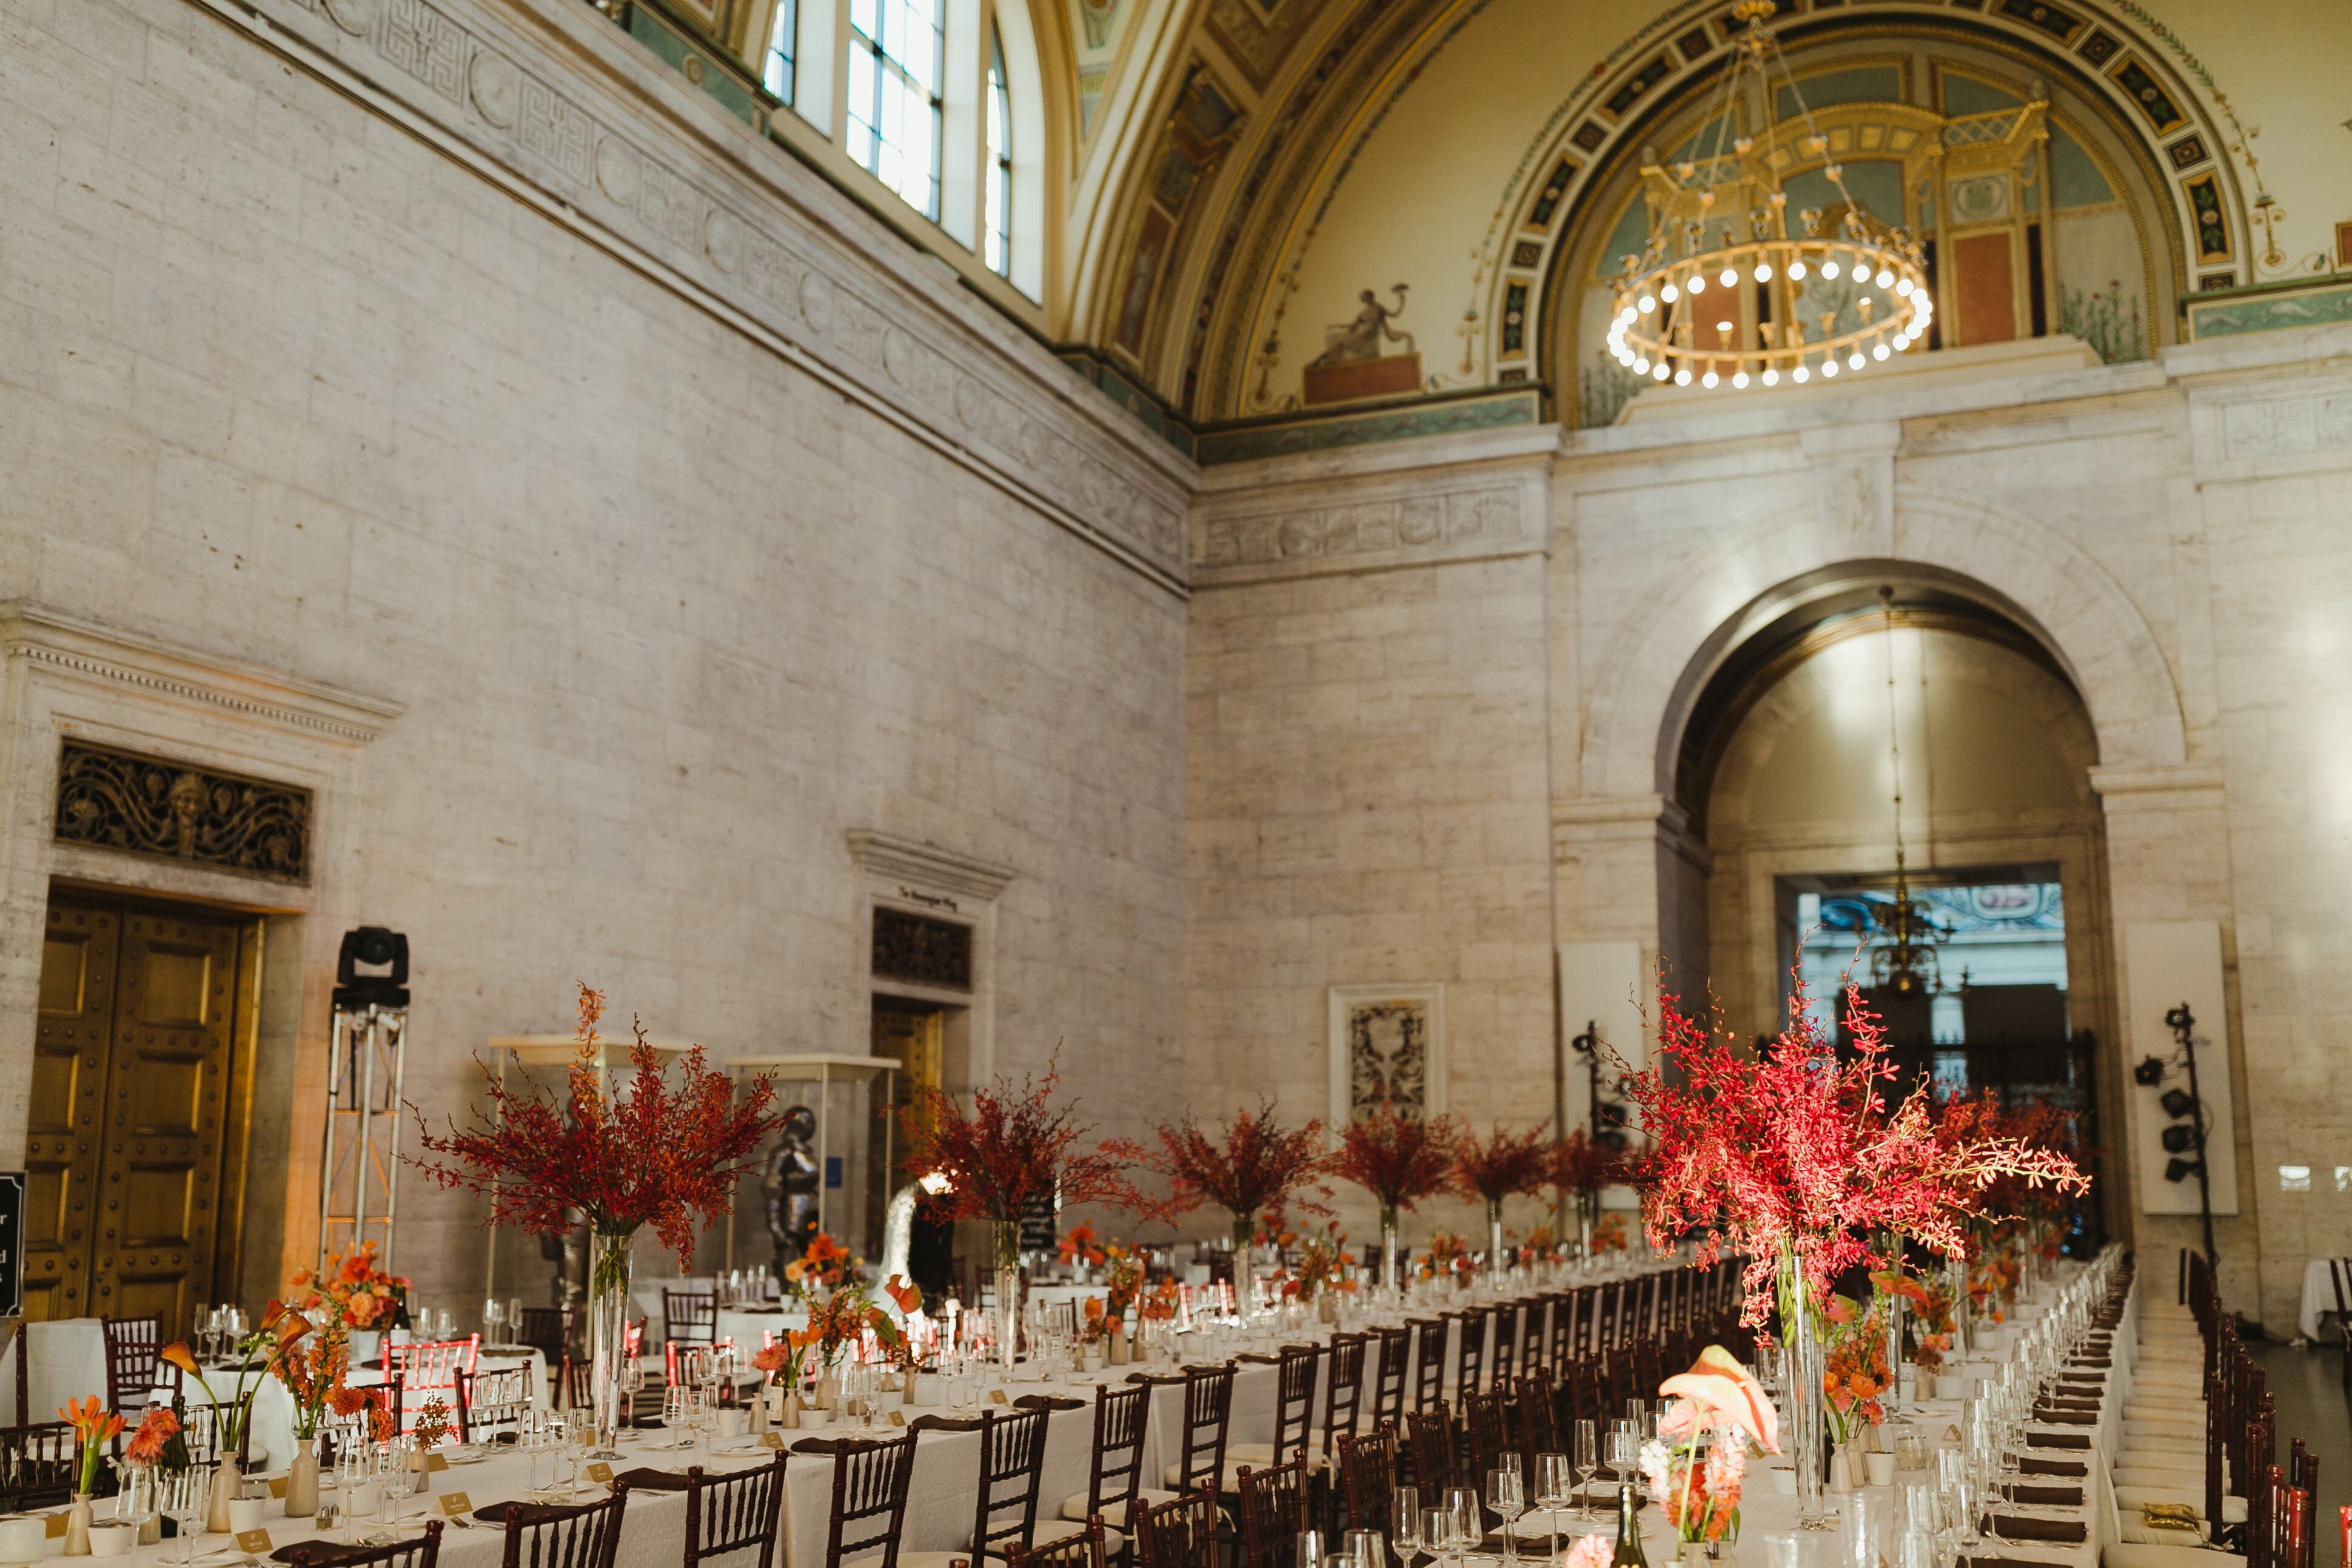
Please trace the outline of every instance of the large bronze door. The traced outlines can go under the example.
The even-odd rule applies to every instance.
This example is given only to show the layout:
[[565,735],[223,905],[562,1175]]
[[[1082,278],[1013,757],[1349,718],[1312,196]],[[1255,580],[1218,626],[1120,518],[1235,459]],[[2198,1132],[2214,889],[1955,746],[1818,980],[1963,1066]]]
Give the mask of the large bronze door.
[[39,1151],[42,1225],[29,1226],[28,1261],[42,1264],[48,1315],[162,1316],[167,1334],[184,1334],[214,1292],[215,1251],[223,1221],[224,1152],[231,1137],[238,1048],[252,999],[246,976],[259,932],[251,921],[207,910],[99,903],[61,895],[52,900],[42,982],[39,1033],[43,1082],[37,1086],[33,1142]]

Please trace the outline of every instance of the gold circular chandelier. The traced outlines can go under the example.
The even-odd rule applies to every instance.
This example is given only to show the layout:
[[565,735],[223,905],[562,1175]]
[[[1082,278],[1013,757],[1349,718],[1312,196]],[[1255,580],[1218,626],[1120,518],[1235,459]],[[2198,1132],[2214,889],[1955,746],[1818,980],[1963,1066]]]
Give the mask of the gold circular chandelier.
[[[1767,24],[1775,14],[1773,0],[1741,0],[1732,16],[1746,26],[1710,120],[1716,134],[1712,154],[1643,169],[1653,218],[1644,253],[1625,258],[1625,272],[1613,295],[1607,347],[1621,365],[1658,383],[1737,389],[1831,378],[1885,361],[1925,338],[1934,311],[1921,247],[1905,229],[1881,226],[1853,199]],[[1743,81],[1752,79],[1760,100],[1768,103],[1775,68],[1804,123],[1803,151],[1824,160],[1821,171],[1844,199],[1839,215],[1808,207],[1799,214],[1801,233],[1790,235],[1779,164],[1745,134],[1730,136]],[[1744,239],[1731,207],[1750,195]]]

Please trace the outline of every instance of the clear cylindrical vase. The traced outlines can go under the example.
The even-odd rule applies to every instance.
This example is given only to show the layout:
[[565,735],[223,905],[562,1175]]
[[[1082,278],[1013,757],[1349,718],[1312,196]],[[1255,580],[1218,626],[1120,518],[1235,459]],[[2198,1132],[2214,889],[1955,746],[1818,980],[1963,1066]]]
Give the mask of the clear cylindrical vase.
[[1245,1319],[1251,1316],[1256,1305],[1255,1285],[1254,1223],[1248,1215],[1235,1215],[1232,1219],[1234,1307],[1236,1317]]
[[1953,1351],[1957,1358],[1965,1359],[1971,1353],[1970,1311],[1968,1265],[1963,1256],[1947,1256],[1946,1262],[1948,1286],[1951,1298],[1951,1316],[1953,1327]]
[[1507,1263],[1505,1253],[1504,1233],[1500,1201],[1490,1201],[1486,1205],[1489,1237],[1488,1258],[1490,1273],[1498,1285],[1507,1272]]
[[629,1319],[632,1305],[633,1232],[599,1231],[593,1233],[590,1287],[587,1299],[595,1451],[592,1457],[602,1459],[618,1458],[617,1436],[626,1414]]
[[1390,1291],[1401,1289],[1399,1212],[1393,1208],[1382,1208],[1380,1216],[1381,1268],[1381,1289]]
[[1824,1501],[1822,1457],[1825,1422],[1825,1355],[1818,1308],[1814,1302],[1801,1249],[1783,1251],[1777,1269],[1782,1332],[1790,1347],[1787,1396],[1790,1405],[1784,1426],[1790,1436],[1787,1446],[1794,1466],[1800,1530],[1826,1531],[1836,1527]]
[[1017,1363],[1020,1323],[1021,1269],[1020,1258],[1020,1228],[1017,1222],[1002,1222],[997,1225],[995,1239],[996,1263],[994,1280],[994,1327],[998,1364],[1009,1373]]

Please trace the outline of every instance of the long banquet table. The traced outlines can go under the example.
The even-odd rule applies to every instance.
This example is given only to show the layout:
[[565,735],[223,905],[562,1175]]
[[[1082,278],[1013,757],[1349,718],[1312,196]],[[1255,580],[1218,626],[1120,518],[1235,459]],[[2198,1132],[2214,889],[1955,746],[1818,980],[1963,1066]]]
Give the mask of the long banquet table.
[[[2063,1510],[2023,1508],[2018,1513],[2081,1522],[2081,1542],[1990,1542],[1977,1557],[2050,1568],[2096,1568],[2100,1549],[2113,1535],[2104,1457],[2112,1450],[2129,1367],[2119,1349],[2096,1426],[2034,1427],[2033,1439],[2088,1446],[2033,1452],[2042,1459],[2084,1461],[2081,1506]],[[956,1550],[967,1541],[977,1489],[979,1436],[973,1431],[926,1430],[919,1440],[902,1550]],[[1009,1400],[1034,1394],[1083,1402],[1050,1414],[1038,1517],[1054,1518],[1064,1497],[1086,1490],[1090,1468],[1093,1395],[1097,1385],[1118,1384],[1128,1373],[1108,1368],[1097,1374],[998,1383],[982,1377],[972,1392],[984,1399],[1001,1388]],[[824,1454],[794,1452],[788,1459],[781,1539],[783,1568],[823,1568],[831,1500],[832,1459]],[[619,1568],[669,1568],[683,1546],[683,1498],[677,1492],[632,1489],[616,1562]],[[656,1429],[625,1433],[615,1473],[642,1466],[680,1473],[691,1463],[719,1474],[771,1461],[772,1453],[751,1436],[684,1449],[665,1447],[666,1435]],[[436,1494],[464,1489],[471,1508],[520,1496],[526,1490],[528,1461],[520,1453],[494,1449],[488,1456],[435,1475]],[[1266,1442],[1274,1436],[1276,1369],[1270,1359],[1240,1359],[1237,1363],[1228,1440]],[[1743,1516],[1745,1540],[1795,1531],[1796,1503],[1760,1465],[1751,1470]],[[442,1552],[448,1568],[490,1568],[502,1549],[499,1531],[467,1520],[445,1532]],[[1144,1465],[1152,1481],[1181,1443],[1181,1389],[1168,1385],[1156,1397]],[[1870,1505],[1846,1502],[1835,1531],[1797,1534],[1810,1568],[1852,1563],[1847,1533]],[[267,1523],[274,1547],[313,1538],[310,1521],[285,1518],[273,1504]],[[1909,1411],[1933,1436],[1959,1419],[1959,1405],[1928,1401]],[[1642,1514],[1653,1562],[1670,1562],[1674,1552],[1654,1508]],[[980,1405],[899,1410],[902,1420],[972,1418]],[[782,1435],[793,1442],[868,1434],[838,1423]],[[137,1568],[158,1568],[178,1561],[176,1542],[137,1552]],[[1544,1540],[1553,1521],[1539,1512],[1520,1521],[1514,1533],[1530,1544]],[[1605,1511],[1588,1522],[1559,1519],[1564,1531],[1614,1528]],[[1622,1269],[1573,1276],[1568,1285],[1601,1283],[1636,1271]],[[419,1526],[429,1501],[411,1499],[408,1524]],[[1367,1395],[1376,1374],[1377,1342],[1367,1349]],[[1445,1343],[1449,1370],[1458,1344],[1456,1324]],[[211,1568],[242,1561],[242,1553],[215,1554]],[[879,1425],[871,1436],[897,1436],[896,1426]],[[1759,1544],[1751,1552],[1756,1568],[1769,1562]],[[1885,1509],[1889,1489],[1866,1489]],[[1494,1559],[1474,1556],[1470,1568],[1488,1568]],[[1155,1376],[1174,1375],[1175,1367],[1145,1368]],[[1272,1336],[1244,1356],[1273,1350]],[[1986,1365],[2000,1353],[1997,1344],[1986,1349]]]

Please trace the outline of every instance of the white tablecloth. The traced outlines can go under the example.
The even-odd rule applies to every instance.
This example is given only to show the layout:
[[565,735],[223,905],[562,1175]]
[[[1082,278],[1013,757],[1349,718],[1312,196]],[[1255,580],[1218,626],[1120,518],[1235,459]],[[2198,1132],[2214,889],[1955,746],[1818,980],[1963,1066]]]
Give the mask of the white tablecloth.
[[[94,1317],[27,1323],[11,1339],[5,1356],[0,1356],[0,1412],[5,1412],[5,1425],[56,1419],[56,1413],[70,1398],[94,1395],[103,1401],[107,1391],[107,1358],[102,1321]],[[15,1357],[28,1352],[28,1412],[16,1410],[16,1370]]]
[[2337,1313],[2338,1304],[2332,1271],[2333,1258],[2307,1258],[2304,1274],[2298,1321],[2300,1332],[2305,1340],[2317,1340],[2320,1334],[2322,1315]]

